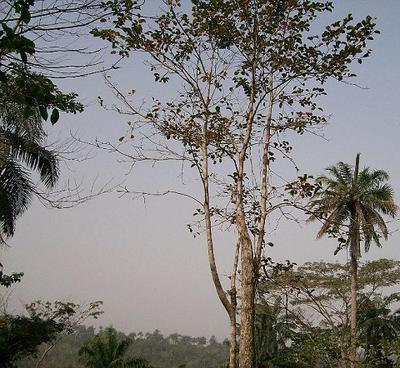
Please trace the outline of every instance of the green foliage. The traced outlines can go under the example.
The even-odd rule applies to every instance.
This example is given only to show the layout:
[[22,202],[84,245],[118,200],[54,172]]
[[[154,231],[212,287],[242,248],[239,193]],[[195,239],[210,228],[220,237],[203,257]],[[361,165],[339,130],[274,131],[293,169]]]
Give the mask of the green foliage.
[[287,342],[296,335],[295,329],[296,327],[282,312],[281,300],[277,300],[274,304],[269,304],[265,303],[257,305],[256,309],[255,328],[255,357],[256,367],[261,368],[265,367],[266,368],[275,367],[281,359]]
[[22,272],[16,273],[16,272],[9,275],[3,274],[1,271],[0,274],[0,286],[6,287],[7,288],[18,282],[20,282],[24,274]]
[[396,214],[398,208],[394,202],[393,195],[393,190],[387,182],[389,176],[384,170],[371,170],[368,166],[361,170],[359,168],[359,153],[357,156],[355,168],[348,164],[341,162],[334,166],[328,167],[327,170],[330,176],[321,176],[316,180],[320,185],[309,207],[313,213],[309,220],[322,219],[323,225],[318,234],[318,238],[327,233],[336,236],[342,233],[347,234],[347,239],[339,237],[341,245],[349,246],[351,242],[356,240],[355,248],[350,251],[357,257],[361,254],[360,249],[360,236],[363,236],[364,246],[366,252],[368,251],[372,242],[381,247],[380,237],[388,238],[388,230],[386,224],[381,214],[389,216],[393,218]]
[[[259,287],[260,305],[276,311],[273,324],[279,325],[280,321],[285,321],[292,331],[280,344],[272,367],[337,367],[338,363],[347,364],[350,344],[350,308],[351,292],[349,272],[350,264],[319,262],[309,262],[298,267],[293,264],[276,264],[266,259],[263,271],[264,275]],[[361,263],[359,270],[358,298],[358,326],[356,346],[362,353],[359,357],[361,366],[370,367],[392,367],[390,356],[398,353],[398,339],[400,331],[399,314],[392,309],[397,307],[400,300],[399,293],[390,290],[400,283],[400,261],[383,259]],[[264,336],[268,335],[270,330],[263,329]]]
[[351,350],[350,355],[353,368],[357,357],[356,347],[357,331],[357,309],[358,259],[361,255],[361,241],[363,241],[365,252],[369,251],[371,241],[381,248],[381,237],[387,240],[389,232],[382,214],[394,218],[397,212],[398,208],[393,199],[393,190],[387,182],[389,176],[384,170],[372,170],[368,167],[361,170],[359,166],[360,154],[357,154],[354,168],[348,164],[341,162],[334,166],[328,167],[327,170],[330,176],[321,176],[316,180],[320,186],[313,197],[309,207],[312,214],[308,220],[312,221],[317,219],[322,220],[323,224],[318,233],[317,239],[326,234],[337,238],[339,245],[335,252],[335,254],[343,247],[348,247],[350,251],[351,263],[351,312],[350,316],[351,324]]
[[[23,111],[23,116],[26,118],[36,115],[38,110],[42,119],[47,120],[48,116],[48,110],[52,111],[51,114],[51,124],[57,123],[59,111],[72,112],[77,112],[82,111],[83,107],[81,104],[76,102],[76,93],[65,94],[59,91],[50,79],[43,74],[32,72],[28,62],[28,58],[35,54],[36,45],[32,40],[26,37],[26,29],[31,19],[31,7],[35,5],[35,0],[14,0],[9,5],[8,14],[1,24],[0,29],[0,92],[3,108],[5,102],[17,105],[19,109]],[[8,96],[5,101],[4,96]]]
[[336,340],[332,331],[328,329],[316,328],[314,330],[307,333],[303,331],[296,333],[290,343],[290,345],[281,350],[277,356],[274,363],[270,368],[314,368],[316,367],[333,368],[338,366],[339,356],[340,352],[337,347]]
[[[185,336],[178,334],[172,334],[168,336],[164,336],[157,330],[152,333],[133,333],[126,335],[121,332],[117,332],[118,342],[128,338],[132,341],[126,353],[126,357],[140,357],[148,362],[149,365],[160,368],[176,368],[183,365],[187,368],[219,368],[224,366],[228,357],[229,346],[226,342],[220,343],[215,338],[211,337],[207,343],[207,338]],[[80,349],[90,343],[96,336],[93,327],[88,327],[80,326],[73,335],[64,335],[48,354],[41,364],[41,368],[75,368],[82,367],[82,363],[78,360],[78,353]],[[36,364],[39,359],[30,359],[20,362],[18,368],[30,368]],[[43,345],[40,350],[42,352],[44,348]]]
[[128,338],[119,338],[115,329],[110,327],[101,332],[79,350],[79,356],[86,367],[91,368],[126,368],[130,367],[135,368],[150,368],[150,366],[145,359],[137,358],[130,358],[126,357],[127,350],[132,342],[132,340]]
[[56,338],[57,334],[63,330],[63,325],[54,320],[44,320],[37,317],[33,317],[2,315],[0,318],[0,359],[2,366],[6,368],[15,366],[16,362],[28,356],[37,354],[39,345],[45,342],[48,342]]
[[362,294],[359,300],[358,318],[359,324],[359,345],[363,348],[365,356],[362,363],[367,367],[394,367],[393,360],[389,356],[398,355],[397,342],[400,336],[400,310],[392,311],[391,304],[400,302],[400,293],[396,293],[388,296],[380,296],[372,299]]
[[20,109],[20,105],[10,100],[3,100],[0,104],[0,216],[0,238],[3,239],[14,234],[16,220],[29,206],[32,196],[35,191],[35,186],[30,178],[29,170],[37,171],[43,184],[49,188],[54,186],[59,176],[58,159],[54,151],[44,147],[45,134],[41,126],[41,119],[38,113],[27,116]]
[[[2,5],[5,15],[0,26],[0,239],[1,243],[14,234],[16,220],[29,206],[33,195],[37,189],[36,185],[32,182],[29,170],[37,171],[43,184],[48,188],[54,187],[59,175],[57,154],[45,146],[45,140],[46,136],[42,127],[42,122],[50,117],[50,121],[53,125],[59,120],[60,111],[74,113],[82,111],[84,106],[76,102],[76,93],[62,93],[37,65],[36,72],[32,70],[30,59],[35,53],[36,47],[35,43],[27,37],[31,15],[31,9],[35,4],[35,0],[14,0]],[[37,27],[32,29],[37,32],[35,37],[40,38],[40,33],[44,31]]]
[[[53,348],[61,335],[67,336],[74,333],[77,329],[80,323],[91,317],[96,319],[102,313],[101,308],[102,302],[96,301],[84,306],[74,303],[57,301],[53,303],[49,302],[36,301],[25,306],[27,315],[13,315],[5,313],[0,316],[0,366],[6,368],[16,366],[18,362],[24,359],[31,359],[37,356],[40,360],[44,358],[42,349]],[[4,279],[0,281],[2,286],[9,287],[12,283],[20,281],[22,273],[15,273],[11,275],[3,275]]]
[[25,305],[25,307],[30,316],[36,318],[44,320],[53,320],[63,326],[63,334],[70,334],[74,333],[77,327],[84,321],[89,318],[97,319],[103,312],[101,308],[103,303],[102,301],[97,301],[91,302],[86,305],[82,305],[72,302],[54,301],[56,302],[45,302],[38,300],[29,304]]

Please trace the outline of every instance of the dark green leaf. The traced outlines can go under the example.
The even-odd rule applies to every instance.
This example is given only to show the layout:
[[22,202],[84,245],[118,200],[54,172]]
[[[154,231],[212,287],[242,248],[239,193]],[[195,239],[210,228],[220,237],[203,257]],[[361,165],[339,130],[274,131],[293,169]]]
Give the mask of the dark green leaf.
[[57,109],[53,109],[52,114],[51,112],[50,120],[53,125],[56,123],[57,123],[58,119],[60,118],[60,114]]
[[39,110],[41,117],[45,120],[49,119],[48,118],[48,114],[47,109],[45,106],[41,105],[39,106]]
[[58,109],[53,109],[50,119],[51,123],[54,125],[59,119],[59,113]]

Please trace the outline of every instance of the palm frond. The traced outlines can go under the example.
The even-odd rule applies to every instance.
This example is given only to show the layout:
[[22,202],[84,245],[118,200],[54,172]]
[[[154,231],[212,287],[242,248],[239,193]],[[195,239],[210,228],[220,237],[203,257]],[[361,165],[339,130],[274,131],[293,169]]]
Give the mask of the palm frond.
[[11,156],[18,160],[23,161],[30,169],[38,171],[41,179],[44,184],[49,187],[53,187],[57,181],[59,176],[58,163],[58,159],[56,154],[37,143],[29,139],[25,136],[16,134],[10,131],[0,129],[0,134],[2,138],[11,148]]
[[[351,217],[350,213],[355,211],[357,238],[361,235],[364,241],[365,250],[368,251],[371,243],[375,242],[377,246],[381,246],[380,240],[381,236],[386,239],[388,235],[387,225],[382,215],[395,216],[399,207],[394,203],[392,187],[386,182],[390,178],[385,170],[372,170],[368,167],[359,170],[359,160],[360,154],[357,154],[355,169],[351,165],[341,162],[326,169],[331,176],[321,176],[316,179],[322,188],[314,196],[310,202],[309,207],[311,215],[307,221],[321,220],[323,224],[318,233],[317,238],[321,237],[325,234],[334,232],[342,226],[350,226]],[[349,231],[349,238],[353,236]]]
[[32,114],[28,117],[26,117],[18,104],[16,104],[12,101],[7,101],[0,104],[0,127],[5,130],[13,132],[18,135],[23,135],[27,137],[27,138],[36,142],[42,142],[46,135],[43,129],[42,123],[42,119],[40,113],[37,109],[33,109]]
[[28,174],[20,165],[12,161],[6,161],[0,170],[0,220],[3,234],[7,237],[13,236],[15,228],[16,219],[27,209],[30,203],[32,195],[33,187]]
[[389,175],[386,171],[382,170],[374,170],[369,173],[370,175],[371,182],[376,183],[381,183],[385,181],[389,180]]
[[352,180],[353,176],[352,170],[352,166],[348,164],[343,162],[338,162],[337,165],[327,168],[327,171],[331,173],[334,177],[338,183],[346,185],[346,186],[351,185]]
[[348,217],[348,213],[346,208],[344,207],[338,207],[335,211],[331,212],[331,213],[324,221],[322,226],[317,234],[317,239],[321,238],[324,235],[331,231],[334,233],[338,232],[339,228],[343,225],[345,221]]
[[132,340],[128,338],[120,338],[117,334],[116,330],[110,327],[109,327],[97,335],[90,341],[80,349],[79,354],[81,362],[89,368],[122,368],[127,367],[144,368],[148,368],[150,367],[145,359],[135,358],[125,358],[125,356],[129,347],[132,342]]

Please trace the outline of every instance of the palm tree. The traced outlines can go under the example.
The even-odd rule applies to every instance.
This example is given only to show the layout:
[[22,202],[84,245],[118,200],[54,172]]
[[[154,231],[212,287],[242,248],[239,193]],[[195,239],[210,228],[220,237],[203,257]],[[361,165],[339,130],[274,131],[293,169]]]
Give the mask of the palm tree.
[[84,363],[87,368],[151,368],[146,360],[139,358],[130,358],[126,359],[125,356],[129,347],[132,342],[130,338],[119,339],[116,331],[110,327],[96,336],[79,350],[79,355],[83,363]]
[[58,178],[58,160],[56,154],[44,146],[44,140],[46,136],[42,128],[42,120],[38,112],[27,117],[19,110],[18,106],[7,101],[0,104],[0,243],[6,238],[14,235],[16,219],[28,208],[33,194],[36,189],[31,177],[31,171],[37,171],[41,181],[46,187],[50,188],[54,186]]
[[316,193],[310,204],[310,210],[312,214],[308,220],[312,221],[318,219],[324,222],[318,233],[317,239],[326,234],[339,235],[345,228],[347,237],[344,244],[349,248],[351,261],[351,347],[350,354],[351,366],[355,367],[356,349],[357,315],[357,281],[358,259],[361,254],[360,243],[364,241],[364,250],[368,251],[372,242],[381,248],[381,237],[387,240],[388,230],[382,215],[394,217],[398,209],[393,199],[393,190],[387,182],[389,176],[384,170],[372,170],[368,167],[361,170],[359,168],[360,154],[357,154],[354,168],[349,164],[341,162],[326,169],[330,175],[317,177],[317,182],[321,185],[321,189]]
[[266,301],[256,305],[255,326],[255,366],[258,368],[265,368],[277,366],[279,360],[282,356],[288,341],[293,340],[295,333],[295,325],[288,318],[288,316],[283,314],[282,300],[279,298],[269,304]]

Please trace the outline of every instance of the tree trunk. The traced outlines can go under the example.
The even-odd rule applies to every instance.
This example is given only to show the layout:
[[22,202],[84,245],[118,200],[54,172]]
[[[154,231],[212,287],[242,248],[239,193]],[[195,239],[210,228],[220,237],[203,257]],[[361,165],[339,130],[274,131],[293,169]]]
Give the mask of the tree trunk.
[[356,368],[357,366],[356,348],[357,348],[356,344],[357,334],[357,273],[358,269],[357,250],[353,248],[351,251],[351,336],[350,359],[350,364],[351,368]]
[[348,355],[343,349],[343,347],[340,347],[340,358],[338,364],[338,368],[347,368],[348,366]]
[[231,287],[229,292],[231,308],[229,313],[230,323],[230,340],[229,363],[229,368],[237,368],[238,359],[237,358],[237,295],[237,290],[236,285],[238,269],[240,252],[240,241],[237,241],[234,259],[231,276]]
[[250,241],[246,241],[242,243],[241,262],[241,298],[240,321],[239,361],[239,368],[253,368],[254,356],[254,306],[255,287],[254,278],[254,266],[252,252],[252,245]]
[[230,334],[230,343],[229,368],[236,368],[237,363],[236,354],[237,350],[236,331],[236,309],[237,305],[236,286],[237,267],[239,243],[236,248],[235,260],[231,277],[231,288],[230,295],[231,301],[229,301],[225,291],[220,280],[214,253],[214,242],[213,238],[210,205],[209,180],[208,165],[207,134],[207,122],[205,122],[204,131],[204,139],[202,147],[203,166],[202,169],[202,181],[204,189],[204,201],[203,205],[206,230],[207,246],[209,264],[212,278],[217,294],[221,302],[229,316],[231,329]]
[[237,366],[237,330],[236,315],[236,311],[234,314],[230,316],[230,340],[229,361],[229,368],[236,368]]
[[[350,232],[351,240],[350,244],[351,270],[351,305],[350,326],[351,330],[350,339],[350,352],[349,356],[350,360],[350,368],[357,368],[357,357],[356,355],[357,343],[357,281],[358,261],[360,246],[360,236],[359,223],[356,208],[351,208],[351,215]],[[357,180],[359,162],[357,157],[354,178],[354,180]]]

